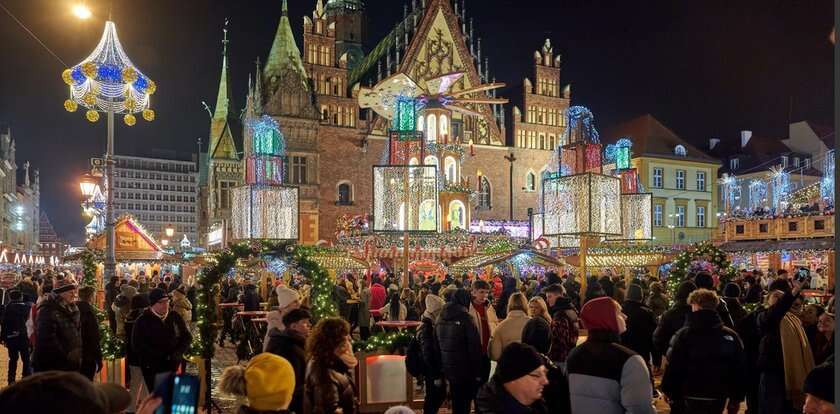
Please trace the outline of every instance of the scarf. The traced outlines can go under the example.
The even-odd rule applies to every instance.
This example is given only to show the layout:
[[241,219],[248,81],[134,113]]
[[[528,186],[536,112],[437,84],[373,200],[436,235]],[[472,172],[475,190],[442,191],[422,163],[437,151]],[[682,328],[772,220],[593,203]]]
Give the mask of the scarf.
[[805,334],[800,322],[792,313],[788,312],[781,321],[779,330],[782,349],[787,397],[795,407],[803,406],[805,399],[803,388],[806,376],[814,368],[814,360]]

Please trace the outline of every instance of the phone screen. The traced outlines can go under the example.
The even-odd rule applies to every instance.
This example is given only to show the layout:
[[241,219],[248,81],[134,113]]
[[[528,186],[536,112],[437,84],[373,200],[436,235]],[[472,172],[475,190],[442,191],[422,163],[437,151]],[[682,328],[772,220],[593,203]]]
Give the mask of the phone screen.
[[162,398],[162,404],[156,409],[154,414],[195,414],[198,400],[199,382],[197,376],[186,374],[179,375],[163,374],[159,374],[156,379],[156,384],[154,394]]

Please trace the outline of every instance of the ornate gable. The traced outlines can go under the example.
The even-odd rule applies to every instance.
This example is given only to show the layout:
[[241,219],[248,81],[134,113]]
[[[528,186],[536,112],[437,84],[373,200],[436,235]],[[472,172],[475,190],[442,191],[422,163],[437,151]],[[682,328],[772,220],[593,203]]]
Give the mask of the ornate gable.
[[[416,33],[412,39],[406,54],[400,65],[399,71],[407,74],[425,88],[425,80],[455,71],[464,71],[465,75],[450,90],[459,91],[481,84],[480,77],[471,55],[464,41],[464,37],[458,25],[458,21],[448,1],[444,0],[430,0],[430,3]],[[477,143],[496,145],[504,145],[504,140],[498,127],[491,107],[487,104],[474,104],[469,108],[484,115],[483,118],[477,120],[470,117],[463,119],[466,135],[462,137],[465,141],[470,138]],[[458,114],[452,114],[455,120],[465,118]],[[478,92],[475,97],[486,96],[484,92]]]

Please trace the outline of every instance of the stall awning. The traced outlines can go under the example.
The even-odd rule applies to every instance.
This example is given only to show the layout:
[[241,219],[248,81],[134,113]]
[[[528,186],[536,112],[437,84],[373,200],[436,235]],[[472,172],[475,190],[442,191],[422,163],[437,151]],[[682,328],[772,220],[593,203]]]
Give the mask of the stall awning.
[[821,238],[817,239],[783,240],[747,241],[737,241],[725,242],[718,247],[724,251],[731,252],[746,251],[750,252],[796,250],[829,250],[834,249],[834,238]]
[[364,261],[348,255],[334,254],[314,254],[309,258],[319,264],[323,268],[335,270],[358,270],[363,271],[369,268],[368,264]]
[[561,260],[544,254],[532,249],[526,248],[507,252],[473,256],[461,260],[453,264],[450,268],[460,271],[465,271],[505,262],[515,262],[518,264],[526,263],[531,264],[535,264],[546,267],[560,267],[565,263]]
[[[642,252],[638,253],[616,253],[612,254],[608,253],[588,254],[586,257],[586,263],[588,267],[640,267],[660,265],[671,260],[670,256],[664,253],[652,252]],[[575,267],[580,267],[580,257],[576,255],[565,257],[566,262]]]

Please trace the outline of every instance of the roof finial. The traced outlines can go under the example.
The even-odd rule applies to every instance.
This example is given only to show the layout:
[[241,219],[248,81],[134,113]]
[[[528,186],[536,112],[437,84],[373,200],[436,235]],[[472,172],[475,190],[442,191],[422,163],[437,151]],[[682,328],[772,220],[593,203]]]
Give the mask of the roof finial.
[[282,15],[286,16],[288,15],[288,11],[287,0],[283,0],[282,3]]
[[226,16],[223,29],[223,41],[222,39],[223,47],[223,56],[226,56],[227,44],[228,46],[229,41],[227,37],[229,20]]

